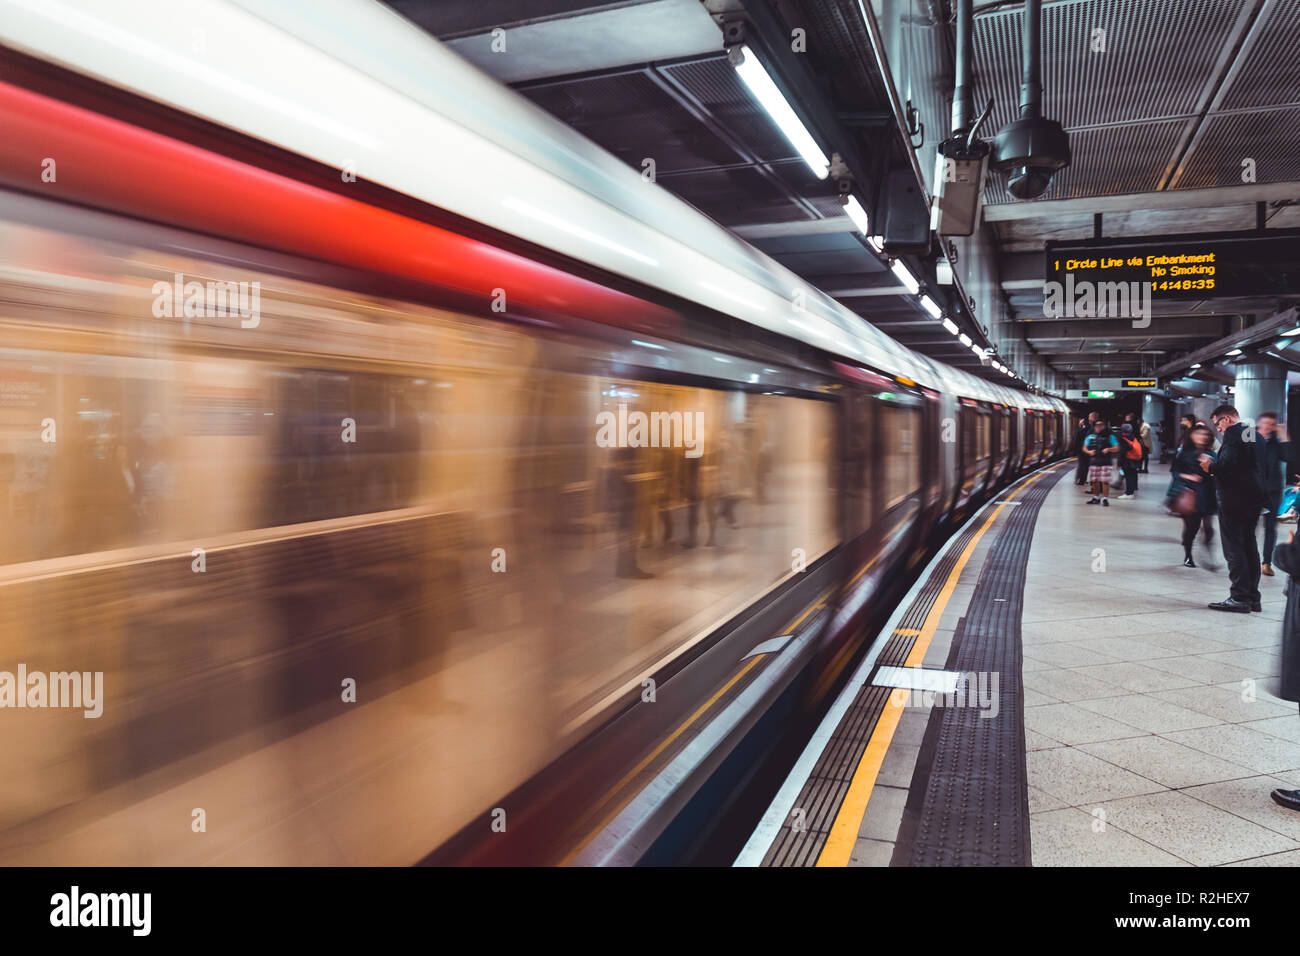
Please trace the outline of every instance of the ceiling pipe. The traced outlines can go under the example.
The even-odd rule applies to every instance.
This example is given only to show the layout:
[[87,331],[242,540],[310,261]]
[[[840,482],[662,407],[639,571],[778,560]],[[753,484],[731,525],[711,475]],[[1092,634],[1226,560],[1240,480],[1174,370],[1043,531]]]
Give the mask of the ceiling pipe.
[[1056,172],[1070,164],[1071,158],[1068,135],[1059,122],[1042,117],[1041,44],[1041,0],[1026,0],[1022,36],[1022,80],[1020,92],[1019,118],[1005,126],[996,137],[992,165],[995,170],[1008,172],[1008,190],[1018,199],[1038,198],[1047,191]]

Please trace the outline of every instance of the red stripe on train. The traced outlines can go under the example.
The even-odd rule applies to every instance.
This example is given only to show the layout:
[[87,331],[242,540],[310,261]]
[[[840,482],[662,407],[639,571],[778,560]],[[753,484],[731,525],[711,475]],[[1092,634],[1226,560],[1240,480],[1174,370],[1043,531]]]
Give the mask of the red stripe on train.
[[[482,298],[487,313],[494,289],[504,289],[511,313],[519,306],[637,328],[665,331],[677,322],[676,314],[660,306],[455,232],[357,201],[100,114],[5,83],[0,85],[0,181],[28,191],[352,267],[424,282]],[[42,183],[42,161],[48,156],[56,161],[57,182]]]

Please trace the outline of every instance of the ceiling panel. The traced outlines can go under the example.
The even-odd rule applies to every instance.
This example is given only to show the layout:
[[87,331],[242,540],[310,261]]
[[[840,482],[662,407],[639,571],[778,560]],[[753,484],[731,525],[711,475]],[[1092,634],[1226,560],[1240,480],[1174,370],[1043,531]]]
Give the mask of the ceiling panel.
[[[1042,199],[1046,200],[1153,191],[1160,187],[1166,166],[1172,157],[1180,138],[1187,132],[1189,121],[1180,119],[1121,126],[1077,130],[1070,133],[1072,164],[1057,174]],[[1006,190],[1006,175],[990,171],[986,180],[985,199],[986,203],[1003,203],[1015,201]]]
[[[1043,5],[1043,52],[1044,114],[1071,129],[1104,123],[1129,123],[1155,118],[1190,116],[1203,105],[1209,78],[1224,51],[1224,41],[1242,14],[1243,0],[1070,0]],[[976,16],[974,38],[979,102],[996,98],[988,129],[995,131],[1018,115],[1023,9],[1016,7]],[[1094,36],[1104,37],[1104,52],[1093,52]]]
[[1300,0],[1273,0],[1265,10],[1256,30],[1258,38],[1247,52],[1242,67],[1229,81],[1219,108],[1224,110],[1260,106],[1276,106],[1300,102]]
[[1254,160],[1254,182],[1262,183],[1300,181],[1300,104],[1293,107],[1245,113],[1213,114],[1207,118],[1175,182],[1175,188],[1204,188],[1241,185],[1245,159]]

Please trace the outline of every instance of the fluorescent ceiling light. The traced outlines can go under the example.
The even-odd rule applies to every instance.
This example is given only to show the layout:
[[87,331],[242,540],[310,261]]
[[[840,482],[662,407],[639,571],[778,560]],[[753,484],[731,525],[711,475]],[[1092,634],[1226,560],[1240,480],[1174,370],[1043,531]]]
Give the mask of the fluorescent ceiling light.
[[1202,367],[1200,363],[1195,363],[1190,366],[1191,369],[1198,369]]
[[1292,337],[1300,334],[1300,327],[1281,333],[1285,337]]
[[915,277],[905,264],[900,260],[894,260],[891,264],[891,270],[898,280],[907,288],[908,292],[914,295],[919,292],[919,284]]
[[869,236],[867,239],[868,244],[878,253],[882,253],[884,240],[882,236],[875,235],[877,236]]
[[959,328],[951,319],[945,318],[943,321],[944,328],[954,336],[959,334]]
[[1234,356],[1242,354],[1243,350],[1239,348],[1235,348],[1227,352],[1227,356]]
[[919,301],[922,306],[933,318],[938,319],[942,317],[942,309],[928,296],[921,296]]
[[764,68],[755,54],[746,46],[741,46],[732,61],[737,73],[753,95],[819,179],[825,179],[828,175],[829,161]]
[[855,196],[849,196],[844,207],[847,214],[859,231],[865,236],[870,236],[870,226],[868,217],[866,212]]
[[971,349],[974,354],[982,359],[986,356],[985,355],[983,348],[977,344],[971,344]]
[[962,332],[959,336],[959,340],[963,346],[969,347],[973,343],[969,336]]

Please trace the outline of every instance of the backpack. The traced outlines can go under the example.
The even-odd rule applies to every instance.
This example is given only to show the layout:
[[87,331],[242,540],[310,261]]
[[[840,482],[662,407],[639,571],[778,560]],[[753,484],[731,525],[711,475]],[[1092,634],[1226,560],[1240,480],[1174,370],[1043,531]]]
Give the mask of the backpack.
[[1131,438],[1121,438],[1127,448],[1125,456],[1128,460],[1140,460],[1143,454],[1141,443],[1137,439]]

